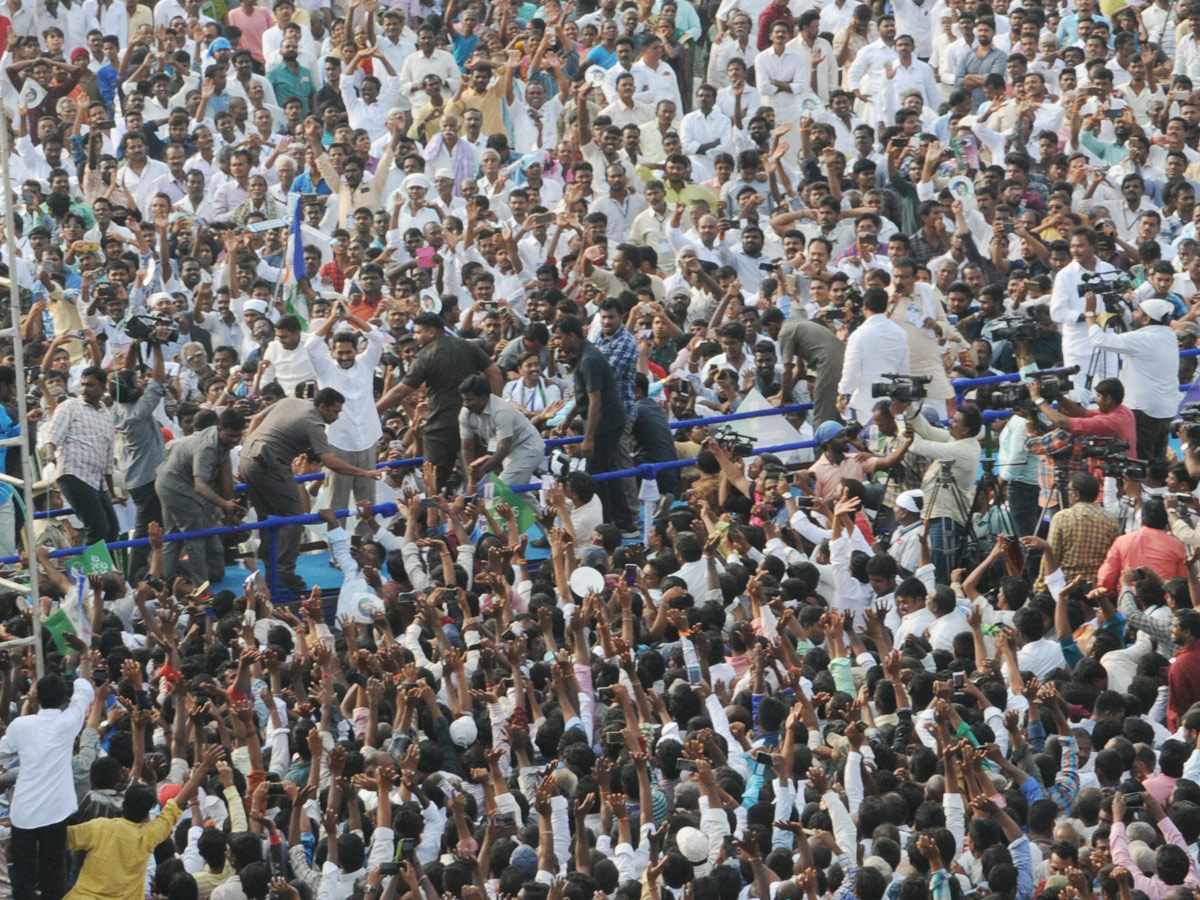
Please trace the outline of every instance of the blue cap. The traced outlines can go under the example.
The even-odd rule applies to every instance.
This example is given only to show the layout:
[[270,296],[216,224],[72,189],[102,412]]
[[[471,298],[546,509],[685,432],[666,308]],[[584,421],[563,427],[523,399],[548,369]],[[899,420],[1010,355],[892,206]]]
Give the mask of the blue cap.
[[210,46],[207,55],[210,56],[214,55],[216,51],[225,50],[232,51],[232,47],[228,39],[223,37],[218,37]]
[[825,444],[841,433],[844,428],[842,424],[834,420],[830,420],[822,423],[816,430],[815,435],[815,440],[821,444]]

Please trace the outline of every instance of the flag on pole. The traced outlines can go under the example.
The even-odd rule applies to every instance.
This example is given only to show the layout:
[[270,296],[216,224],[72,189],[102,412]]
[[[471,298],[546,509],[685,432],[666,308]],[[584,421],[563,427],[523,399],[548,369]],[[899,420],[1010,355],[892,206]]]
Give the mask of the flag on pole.
[[282,284],[284,294],[285,306],[289,314],[294,315],[300,319],[302,330],[307,330],[308,318],[307,300],[299,288],[298,282],[309,277],[304,257],[304,246],[302,232],[301,196],[297,196],[293,209],[286,256],[285,275]]

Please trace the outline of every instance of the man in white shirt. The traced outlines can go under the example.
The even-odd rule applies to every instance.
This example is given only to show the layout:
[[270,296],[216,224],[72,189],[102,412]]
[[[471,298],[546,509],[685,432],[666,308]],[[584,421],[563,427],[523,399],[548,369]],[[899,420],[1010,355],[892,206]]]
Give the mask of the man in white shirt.
[[775,21],[771,27],[771,46],[759,53],[755,59],[756,84],[765,104],[772,106],[775,110],[777,125],[798,123],[800,116],[800,110],[796,100],[798,96],[809,91],[811,67],[806,69],[799,54],[787,49],[786,45],[791,38],[791,29],[786,21]]
[[636,85],[635,75],[628,73],[622,73],[616,77],[616,98],[601,110],[600,114],[609,117],[615,127],[622,128],[628,125],[640,126],[655,119],[654,105],[635,99]]
[[1137,427],[1137,451],[1139,458],[1153,459],[1165,456],[1170,427],[1179,407],[1178,382],[1178,338],[1169,324],[1174,312],[1174,305],[1166,299],[1152,297],[1143,299],[1133,314],[1133,331],[1118,333],[1100,328],[1096,321],[1096,296],[1089,293],[1085,307],[1085,319],[1091,344],[1098,349],[1121,354],[1122,360],[1120,379],[1126,388],[1125,405],[1134,411]]
[[[874,125],[882,123],[882,99],[884,94],[887,66],[897,64],[899,57],[894,47],[897,31],[894,17],[886,14],[878,22],[879,38],[866,46],[856,56],[847,73],[844,83],[845,89],[852,92],[863,104],[861,115],[866,123]],[[867,78],[865,90],[862,82],[865,74]]]
[[422,25],[417,32],[417,52],[406,58],[400,71],[401,95],[408,100],[413,110],[419,110],[429,102],[429,97],[422,87],[425,77],[430,74],[438,76],[445,84],[444,92],[453,96],[461,82],[462,75],[453,55],[436,47],[437,30],[431,25]]
[[277,382],[287,396],[295,396],[295,387],[306,381],[316,381],[316,373],[307,353],[306,344],[314,338],[303,332],[302,324],[296,316],[286,315],[281,318],[276,326],[275,339],[269,344],[263,357],[265,368],[260,383]]
[[905,374],[909,373],[910,355],[907,336],[903,328],[891,320],[887,314],[888,298],[886,292],[878,288],[870,288],[863,296],[864,322],[849,337],[844,358],[841,379],[838,386],[838,394],[847,400],[855,421],[869,423],[872,419],[874,401],[871,395],[871,385],[882,380],[883,373],[896,373]]
[[1041,680],[1046,679],[1049,674],[1059,668],[1065,667],[1066,663],[1060,644],[1055,640],[1045,638],[1046,628],[1042,613],[1035,607],[1027,605],[1015,611],[1013,620],[1018,648],[1016,656],[1020,671],[1030,671]]
[[[339,299],[305,348],[321,388],[334,388],[345,397],[342,413],[336,421],[327,427],[327,437],[335,456],[360,469],[373,470],[377,461],[376,446],[383,432],[375,406],[373,374],[386,346],[393,343],[393,337],[350,314],[345,300]],[[356,501],[375,501],[375,479],[332,473],[331,478],[331,508],[345,509],[352,489]],[[360,332],[365,336],[366,349],[358,354]],[[324,339],[337,325],[331,347]]]
[[915,87],[921,91],[925,106],[936,109],[940,103],[940,89],[932,68],[926,63],[914,57],[915,41],[914,37],[908,34],[901,34],[896,39],[895,48],[898,58],[898,62],[884,65],[886,78],[884,101],[884,111],[889,121],[894,120],[895,113],[900,109],[905,90]]
[[[355,129],[361,128],[367,131],[373,142],[387,134],[387,114],[400,97],[400,81],[388,58],[377,48],[360,51],[344,69],[340,82],[341,96],[346,109],[350,126]],[[363,78],[356,93],[351,75],[362,61],[372,58],[378,60],[387,71],[387,75],[381,78],[371,74]]]
[[683,151],[692,160],[692,181],[703,181],[713,176],[713,160],[717,153],[731,153],[732,123],[728,116],[715,109],[717,91],[712,85],[704,84],[699,87],[697,92],[698,108],[685,115],[681,123],[680,135]]
[[[294,14],[294,5],[292,0],[276,0],[273,9],[276,24],[264,31],[262,37],[262,52],[265,59],[269,59],[272,55],[280,50],[284,37],[284,31],[291,22]],[[299,50],[315,57],[318,51],[311,33],[302,28],[299,40]]]
[[662,40],[653,34],[645,39],[642,50],[642,59],[634,64],[632,72],[636,78],[640,75],[646,86],[645,90],[636,94],[636,99],[656,105],[661,101],[666,100],[674,101],[676,110],[683,107],[677,76],[674,69],[663,60],[664,50]]
[[[1118,376],[1118,359],[1116,353],[1100,353],[1094,361],[1093,354],[1096,349],[1089,337],[1089,328],[1094,322],[1085,319],[1085,299],[1078,290],[1081,285],[1113,277],[1117,271],[1114,267],[1096,256],[1096,234],[1088,229],[1075,231],[1071,238],[1070,245],[1073,260],[1055,276],[1050,303],[1050,317],[1061,328],[1064,366],[1079,366],[1080,370],[1073,378],[1077,392],[1088,393],[1086,383],[1090,369],[1096,381]],[[1176,384],[1171,394],[1177,397],[1178,392]],[[1172,351],[1172,356],[1177,357],[1177,349]]]
[[729,21],[729,32],[711,48],[706,80],[719,89],[726,87],[730,82],[727,72],[728,63],[734,59],[742,59],[748,69],[758,52],[757,45],[752,41],[750,20],[746,13],[739,11],[732,14]]
[[821,100],[823,104],[828,104],[830,93],[837,85],[837,68],[835,54],[831,45],[828,41],[820,37],[821,19],[820,13],[813,8],[802,13],[797,22],[797,35],[787,45],[788,49],[798,54],[802,61],[802,70],[812,70],[809,87]]
[[153,195],[150,189],[160,177],[170,175],[170,170],[166,164],[148,157],[145,139],[140,132],[126,132],[121,141],[121,149],[124,161],[119,168],[116,176],[118,183],[127,190],[140,210],[148,209],[150,199]]
[[40,887],[43,896],[61,897],[65,889],[67,820],[78,808],[72,764],[75,740],[84,726],[85,718],[95,695],[91,661],[86,644],[72,632],[65,639],[80,656],[78,674],[71,689],[58,674],[47,675],[37,681],[38,713],[15,718],[0,741],[0,757],[19,766],[10,808],[12,832],[9,857],[12,861],[12,886],[14,896],[34,896]]

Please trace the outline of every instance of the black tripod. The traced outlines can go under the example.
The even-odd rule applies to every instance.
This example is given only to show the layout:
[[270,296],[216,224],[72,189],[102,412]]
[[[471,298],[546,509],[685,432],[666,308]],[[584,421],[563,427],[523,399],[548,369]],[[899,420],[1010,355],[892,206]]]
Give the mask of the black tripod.
[[[941,460],[937,478],[929,497],[925,498],[924,504],[925,510],[933,510],[943,490],[952,497],[955,509],[965,524],[966,535],[961,549],[958,545],[957,532],[954,528],[941,528],[938,547],[930,547],[946,557],[957,562],[961,550],[979,543],[974,531],[971,510],[953,477],[953,462],[949,460]],[[939,516],[939,518],[954,518],[951,516]]]
[[[1115,302],[1116,309],[1109,308],[1108,300],[1106,296],[1106,308],[1111,314],[1107,323],[1103,326],[1104,330],[1110,330],[1115,333],[1124,333],[1127,329],[1124,320],[1124,301]],[[1098,370],[1103,362],[1106,354],[1113,352],[1096,348],[1091,353],[1084,386],[1091,392]],[[1114,372],[1104,377],[1116,377],[1118,372]],[[1117,370],[1120,368],[1120,357],[1118,356]]]

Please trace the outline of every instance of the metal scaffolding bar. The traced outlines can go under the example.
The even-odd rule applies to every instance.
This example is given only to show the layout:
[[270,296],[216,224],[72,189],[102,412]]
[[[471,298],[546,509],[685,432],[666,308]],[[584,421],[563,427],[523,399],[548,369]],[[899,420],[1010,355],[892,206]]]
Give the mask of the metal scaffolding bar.
[[36,547],[32,463],[31,459],[23,345],[19,335],[22,316],[19,287],[17,283],[18,257],[13,208],[14,194],[10,167],[11,149],[9,132],[10,122],[6,106],[0,103],[0,174],[2,178],[4,194],[4,222],[9,276],[8,283],[11,321],[10,328],[3,330],[13,336],[13,355],[16,380],[16,397],[21,439],[18,443],[24,480],[20,488],[24,507],[25,548],[28,553],[30,583],[26,589],[32,611],[33,641],[36,652],[36,674],[40,679],[44,674],[37,564],[34,551]]

